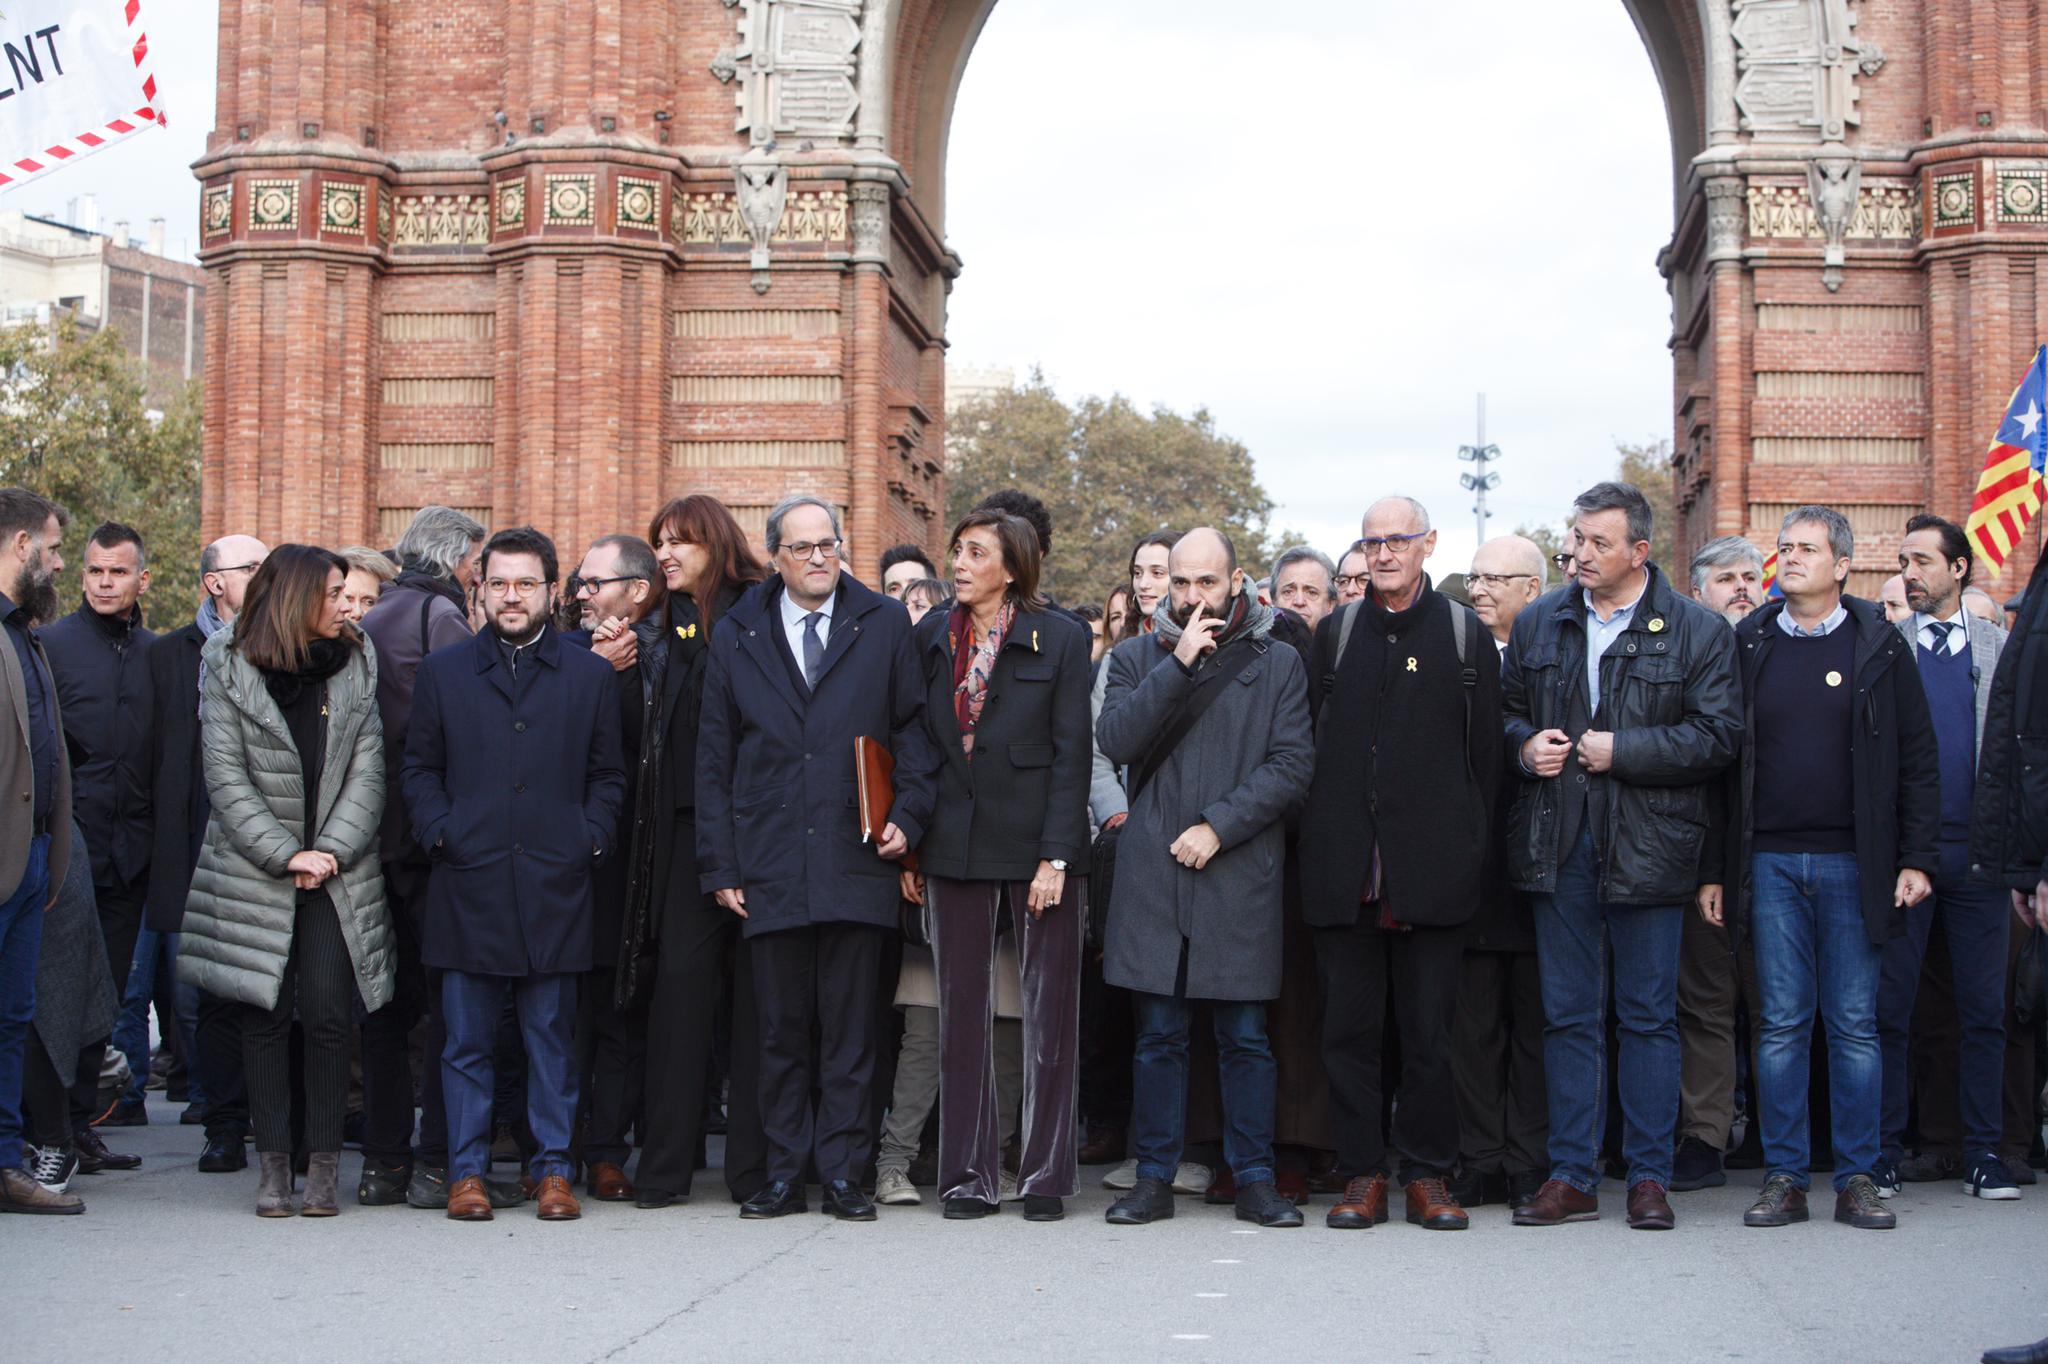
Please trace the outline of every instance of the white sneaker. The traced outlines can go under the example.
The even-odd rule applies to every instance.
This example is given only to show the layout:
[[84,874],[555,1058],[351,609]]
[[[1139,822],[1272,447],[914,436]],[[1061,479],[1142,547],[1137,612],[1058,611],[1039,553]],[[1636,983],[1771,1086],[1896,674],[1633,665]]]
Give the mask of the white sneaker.
[[1017,1202],[1023,1198],[1019,1188],[1019,1180],[1016,1172],[1005,1170],[1000,1175],[999,1196],[1001,1202]]
[[1206,1194],[1214,1179],[1213,1171],[1207,1166],[1190,1162],[1183,1162],[1178,1165],[1171,1187],[1176,1195],[1201,1195]]
[[874,1202],[884,1205],[899,1206],[922,1204],[921,1194],[908,1179],[906,1173],[891,1169],[878,1173]]
[[1101,1182],[1105,1190],[1126,1191],[1135,1187],[1137,1180],[1137,1160],[1133,1158],[1124,1161],[1104,1176]]

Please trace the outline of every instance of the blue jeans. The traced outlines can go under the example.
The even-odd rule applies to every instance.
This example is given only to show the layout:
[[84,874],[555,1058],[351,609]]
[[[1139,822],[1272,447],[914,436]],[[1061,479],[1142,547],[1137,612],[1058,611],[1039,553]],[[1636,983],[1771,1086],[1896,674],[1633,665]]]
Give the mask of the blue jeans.
[[1623,1149],[1630,1187],[1649,1180],[1669,1186],[1679,1108],[1681,1052],[1677,1016],[1677,989],[1684,906],[1613,905],[1598,898],[1599,867],[1589,834],[1584,832],[1559,868],[1553,893],[1532,896],[1545,1020],[1544,1069],[1549,1106],[1551,1176],[1589,1194],[1600,1183],[1599,1151],[1606,1118],[1605,1024],[1610,951],[1619,1029],[1617,1080],[1624,1123]]
[[451,1183],[472,1175],[488,1175],[493,1122],[497,1041],[502,1005],[509,992],[514,1002],[528,1061],[526,1100],[527,1120],[537,1146],[528,1169],[536,1180],[551,1174],[573,1177],[569,1149],[579,1096],[579,1074],[571,1036],[577,1008],[577,978],[572,973],[509,978],[447,970],[441,982],[447,1041],[442,1058],[449,1150],[448,1176]]
[[[1137,1039],[1134,1059],[1131,1143],[1139,1177],[1173,1181],[1183,1149],[1191,1003],[1185,999],[1133,991]],[[1225,1123],[1224,1155],[1239,1188],[1272,1180],[1277,1068],[1267,1040],[1265,1001],[1212,1001],[1211,1005]]]
[[1968,1158],[2001,1147],[2005,1045],[2005,986],[2012,916],[2004,889],[1974,884],[1969,878],[1968,844],[1962,841],[1943,841],[1933,895],[1907,911],[1907,932],[1884,945],[1878,998],[1878,1028],[1883,1065],[1881,1134],[1883,1155],[1896,1163],[1902,1156],[1908,1109],[1908,1058],[1912,1020],[1928,937],[1937,918],[1948,942],[1960,1025],[1959,1107]]
[[1788,1175],[1801,1190],[1808,1188],[1810,1047],[1816,1008],[1826,1026],[1835,1187],[1839,1192],[1853,1175],[1870,1175],[1880,1154],[1881,1063],[1877,1029],[1877,997],[1883,952],[1869,939],[1861,907],[1860,884],[1855,854],[1755,853],[1752,862],[1751,930],[1760,999],[1761,1033],[1756,1053],[1762,1142],[1769,1176]]
[[[128,1059],[132,1079],[122,1098],[123,1104],[143,1103],[150,1072],[149,1013],[157,992],[157,982],[166,975],[175,982],[179,935],[146,929],[139,932],[120,1014],[113,1031],[112,1045]],[[189,1103],[206,1104],[199,1068],[191,1060],[196,1055],[197,989],[178,981],[174,987],[176,1020],[159,1019],[159,1027],[173,1021],[179,1030],[186,1067]]]
[[49,897],[48,835],[33,837],[21,881],[0,908],[0,1169],[16,1169],[22,1165],[22,1092],[28,1032],[35,1012],[35,986],[44,914]]

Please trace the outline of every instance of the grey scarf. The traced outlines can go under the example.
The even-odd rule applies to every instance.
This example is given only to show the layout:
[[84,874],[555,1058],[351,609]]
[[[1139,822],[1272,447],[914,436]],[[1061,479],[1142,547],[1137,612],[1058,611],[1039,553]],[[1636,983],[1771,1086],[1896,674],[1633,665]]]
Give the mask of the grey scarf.
[[[214,598],[208,596],[200,605],[195,620],[196,625],[209,640],[222,629],[230,628],[231,622],[222,621],[215,608]],[[202,711],[206,675],[206,665],[203,649],[198,677]]]

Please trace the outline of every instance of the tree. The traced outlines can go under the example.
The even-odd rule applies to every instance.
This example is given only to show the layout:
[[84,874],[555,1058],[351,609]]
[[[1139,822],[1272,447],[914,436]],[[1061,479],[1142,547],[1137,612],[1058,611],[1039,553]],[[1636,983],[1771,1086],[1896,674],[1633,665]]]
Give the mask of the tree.
[[966,404],[952,417],[947,490],[948,525],[993,491],[1014,486],[1042,499],[1051,513],[1055,534],[1043,581],[1047,590],[1070,604],[1098,600],[1126,576],[1133,543],[1151,531],[1213,525],[1231,535],[1246,573],[1254,577],[1277,550],[1268,526],[1274,504],[1258,481],[1246,446],[1218,432],[1206,408],[1184,416],[1161,406],[1146,415],[1121,395],[1085,398],[1070,407],[1054,393],[1041,373],[1035,372],[1024,386]]
[[67,316],[50,329],[29,325],[0,329],[0,484],[27,486],[63,504],[74,518],[67,539],[67,569],[60,579],[64,593],[79,583],[84,539],[103,520],[132,525],[144,538],[152,581],[144,603],[151,629],[173,628],[192,619],[198,595],[200,403],[197,384],[187,386],[159,417],[149,414],[142,362],[128,354],[113,331],[84,332]]
[[[1674,485],[1670,441],[1661,438],[1636,445],[1616,440],[1615,447],[1619,458],[1613,479],[1633,485],[1643,493],[1653,511],[1650,559],[1668,574],[1673,571],[1676,537]],[[1513,533],[1535,541],[1547,559],[1567,548],[1569,516],[1563,526],[1518,525]]]

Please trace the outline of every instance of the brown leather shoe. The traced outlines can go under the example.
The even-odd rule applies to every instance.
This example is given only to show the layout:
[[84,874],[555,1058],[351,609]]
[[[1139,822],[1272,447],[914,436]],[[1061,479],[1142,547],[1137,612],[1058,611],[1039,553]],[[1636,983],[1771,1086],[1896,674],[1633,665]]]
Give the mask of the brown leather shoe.
[[573,1220],[581,1217],[580,1207],[568,1178],[558,1174],[550,1174],[540,1181],[537,1194],[539,1220]]
[[490,1199],[481,1176],[471,1175],[458,1180],[448,1191],[446,1215],[450,1220],[477,1221],[491,1221],[493,1217]]
[[84,1212],[86,1206],[78,1196],[45,1187],[24,1170],[17,1168],[0,1170],[0,1212],[49,1215],[76,1215]]
[[587,1187],[590,1195],[600,1201],[631,1201],[635,1196],[635,1190],[620,1165],[609,1162],[594,1162],[588,1168]]
[[1469,1216],[1449,1191],[1445,1181],[1435,1177],[1424,1177],[1410,1182],[1405,1187],[1407,1222],[1433,1230],[1461,1230],[1469,1227]]
[[1388,1221],[1388,1179],[1383,1173],[1355,1176],[1346,1182],[1341,1200],[1325,1217],[1326,1226],[1335,1229],[1370,1229],[1374,1224]]
[[1561,1180],[1550,1179],[1545,1182],[1531,1201],[1514,1212],[1512,1220],[1516,1226],[1551,1226],[1571,1222],[1599,1220],[1597,1195],[1581,1191]]
[[1631,1229],[1667,1231],[1675,1227],[1675,1216],[1670,1206],[1665,1186],[1653,1180],[1643,1180],[1631,1186],[1627,1198],[1627,1224]]

